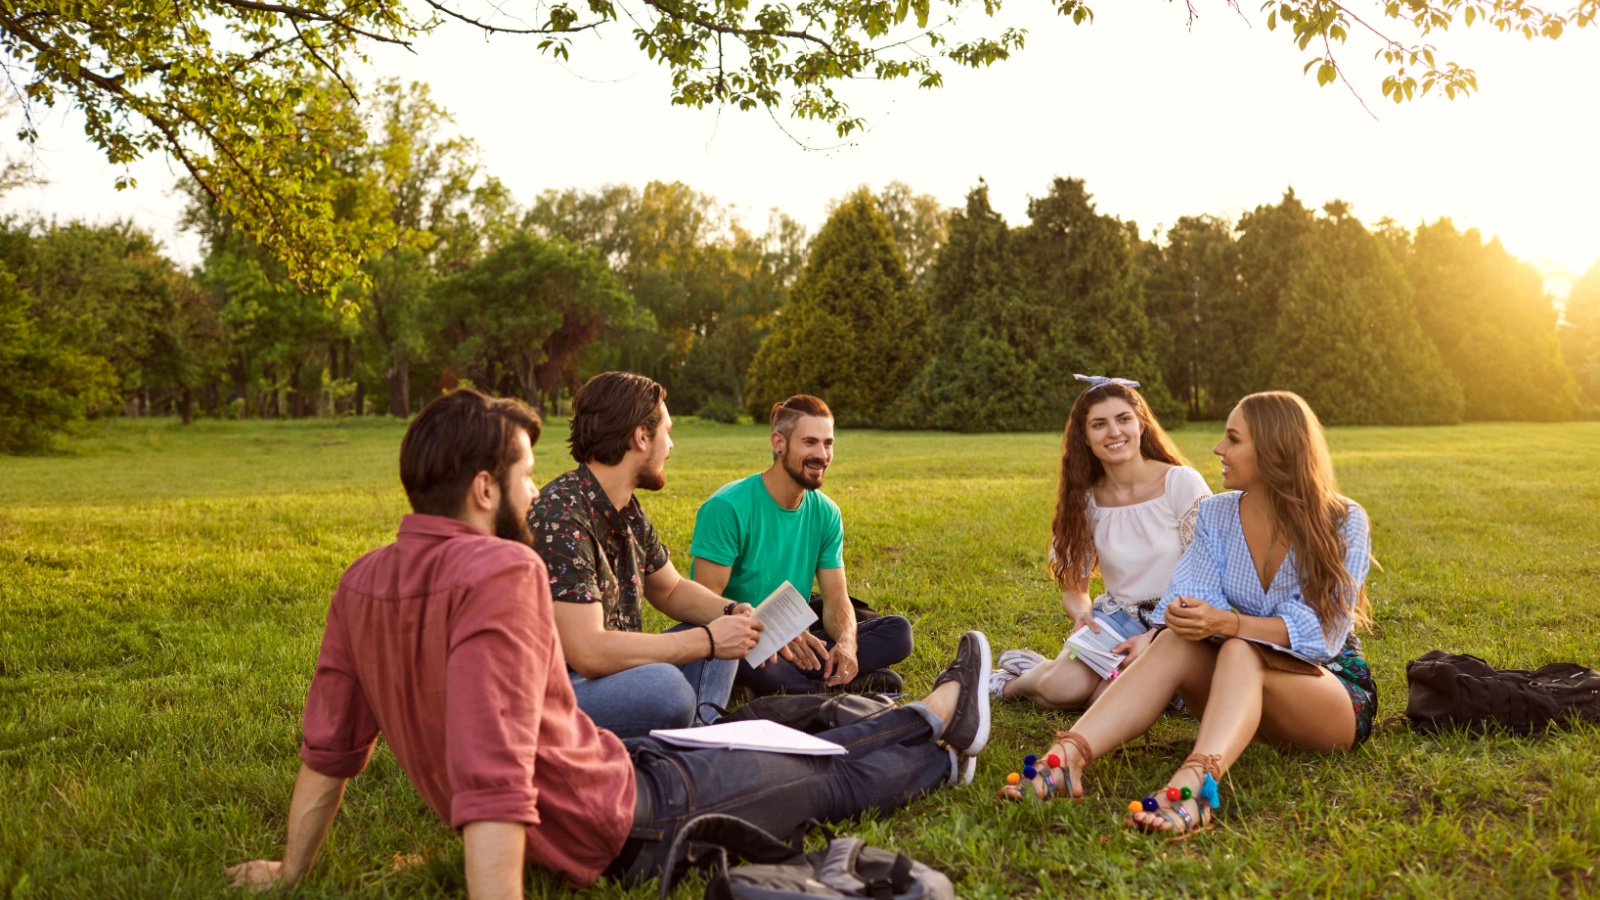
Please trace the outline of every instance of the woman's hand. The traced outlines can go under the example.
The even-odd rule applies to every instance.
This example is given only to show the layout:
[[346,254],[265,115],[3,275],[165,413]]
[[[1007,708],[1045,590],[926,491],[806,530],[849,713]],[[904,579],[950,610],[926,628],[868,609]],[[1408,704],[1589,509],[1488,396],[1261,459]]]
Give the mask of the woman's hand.
[[1126,668],[1148,648],[1153,641],[1155,634],[1154,629],[1145,631],[1126,640],[1111,649],[1114,654],[1126,654],[1126,657],[1119,667],[1119,671]]
[[1232,611],[1220,610],[1201,599],[1180,597],[1167,605],[1165,612],[1165,624],[1181,637],[1193,641],[1205,640],[1214,635],[1230,633],[1236,618]]
[[1100,633],[1100,627],[1094,620],[1094,605],[1086,590],[1086,584],[1078,588],[1069,588],[1063,591],[1061,600],[1063,611],[1073,623],[1073,632],[1087,626],[1096,634]]
[[1095,618],[1093,607],[1092,607],[1073,614],[1074,627],[1074,631],[1087,627],[1090,628],[1093,633],[1097,634],[1101,632],[1101,628]]

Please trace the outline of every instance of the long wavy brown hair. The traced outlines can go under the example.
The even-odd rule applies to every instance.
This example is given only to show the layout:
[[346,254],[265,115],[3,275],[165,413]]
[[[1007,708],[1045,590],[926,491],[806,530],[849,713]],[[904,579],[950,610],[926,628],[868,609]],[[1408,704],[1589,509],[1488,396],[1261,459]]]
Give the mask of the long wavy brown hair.
[[1052,552],[1049,561],[1049,573],[1064,590],[1079,588],[1085,583],[1096,565],[1095,547],[1086,511],[1088,492],[1106,476],[1104,466],[1088,445],[1087,421],[1091,407],[1107,400],[1117,399],[1126,402],[1133,410],[1140,427],[1140,453],[1143,458],[1182,467],[1189,464],[1154,417],[1147,403],[1137,390],[1110,382],[1088,388],[1080,394],[1071,408],[1063,436],[1056,506],[1052,524]]
[[1371,623],[1370,604],[1364,586],[1357,585],[1343,564],[1347,546],[1341,531],[1353,503],[1338,492],[1327,443],[1318,418],[1303,398],[1285,390],[1246,395],[1238,405],[1254,443],[1257,472],[1266,490],[1268,517],[1274,540],[1282,533],[1296,557],[1304,599],[1321,620],[1325,636],[1347,616],[1355,627],[1365,627]]

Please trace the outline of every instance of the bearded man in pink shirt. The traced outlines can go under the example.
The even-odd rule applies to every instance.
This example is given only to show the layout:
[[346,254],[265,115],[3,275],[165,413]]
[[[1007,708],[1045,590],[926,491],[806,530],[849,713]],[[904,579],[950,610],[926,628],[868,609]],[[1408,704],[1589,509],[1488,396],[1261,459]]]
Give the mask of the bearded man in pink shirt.
[[846,756],[815,757],[722,750],[678,750],[646,737],[624,741],[599,728],[578,708],[555,626],[547,570],[527,542],[526,515],[537,492],[530,480],[541,423],[536,413],[519,402],[461,390],[431,403],[409,426],[400,448],[401,479],[415,513],[402,519],[397,540],[360,558],[344,573],[333,598],[304,714],[301,765],[290,802],[287,842],[282,861],[255,860],[228,868],[232,883],[259,889],[294,883],[309,870],[340,804],[347,780],[362,772],[382,732],[402,769],[435,814],[462,833],[468,891],[473,898],[520,897],[525,864],[538,865],[584,887],[606,874],[633,884],[656,875],[680,825],[706,810],[738,816],[779,835],[808,819],[839,820],[871,809],[886,812],[956,776],[960,757],[974,757],[987,742],[989,647],[979,631],[964,635],[954,661],[923,700],[822,735],[849,748]]

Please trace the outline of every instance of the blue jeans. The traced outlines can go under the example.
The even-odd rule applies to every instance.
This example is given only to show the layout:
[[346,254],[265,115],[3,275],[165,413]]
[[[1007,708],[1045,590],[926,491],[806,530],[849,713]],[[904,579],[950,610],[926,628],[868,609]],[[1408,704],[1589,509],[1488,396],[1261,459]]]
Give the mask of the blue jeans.
[[[859,622],[857,626],[857,659],[860,674],[888,668],[909,657],[914,647],[911,624],[904,616],[884,615]],[[777,694],[804,694],[824,692],[829,689],[823,680],[824,668],[802,669],[781,657],[761,668],[755,668],[746,661],[740,661],[737,682],[748,687],[758,696]],[[820,620],[810,629],[813,634],[824,641],[830,651],[834,645]]]
[[[586,679],[574,672],[569,674],[578,705],[597,725],[625,738],[646,736],[652,729],[689,727],[695,723],[695,713],[700,704],[707,702],[727,707],[739,660],[695,660],[679,667],[666,663],[647,664],[594,679]],[[699,626],[680,625],[668,631],[676,631]],[[710,717],[715,712],[706,707],[705,714]]]
[[713,812],[737,816],[785,840],[810,817],[826,822],[851,818],[869,810],[885,814],[945,782],[951,774],[950,756],[936,741],[944,730],[944,722],[918,702],[819,735],[848,748],[848,755],[808,756],[732,750],[692,750],[672,747],[648,738],[627,740],[636,775],[636,813],[629,840],[607,874],[633,884],[658,875],[676,829],[696,815]]

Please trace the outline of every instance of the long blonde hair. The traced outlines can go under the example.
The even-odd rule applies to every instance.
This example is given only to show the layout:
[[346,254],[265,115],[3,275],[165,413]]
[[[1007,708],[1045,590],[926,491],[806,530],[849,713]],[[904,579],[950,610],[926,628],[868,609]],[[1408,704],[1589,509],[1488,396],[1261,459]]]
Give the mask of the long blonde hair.
[[1269,523],[1274,535],[1283,534],[1296,555],[1304,600],[1320,619],[1325,636],[1347,615],[1355,627],[1370,625],[1370,603],[1363,585],[1357,585],[1343,564],[1347,547],[1342,532],[1352,502],[1339,494],[1323,429],[1314,412],[1301,396],[1284,390],[1251,394],[1239,401],[1238,408],[1247,423],[1254,446],[1257,470],[1266,494]]
[[1161,427],[1141,394],[1135,389],[1109,381],[1081,392],[1072,406],[1063,436],[1056,505],[1052,523],[1052,540],[1048,571],[1063,589],[1072,589],[1087,581],[1095,566],[1096,556],[1086,510],[1087,493],[1106,476],[1104,466],[1088,445],[1087,420],[1091,406],[1110,399],[1120,399],[1130,405],[1140,426],[1140,453],[1143,458],[1182,467],[1189,464]]

